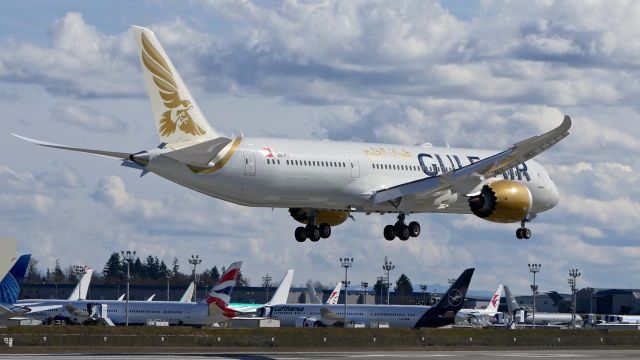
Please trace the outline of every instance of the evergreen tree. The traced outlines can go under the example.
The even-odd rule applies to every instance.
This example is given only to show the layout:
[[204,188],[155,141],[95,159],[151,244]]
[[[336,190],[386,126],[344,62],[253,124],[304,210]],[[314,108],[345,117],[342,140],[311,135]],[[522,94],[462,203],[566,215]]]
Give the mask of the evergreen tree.
[[53,279],[52,280],[56,283],[61,283],[64,279],[64,274],[61,268],[59,261],[59,259],[56,259],[55,264],[54,271],[52,275]]
[[160,276],[159,271],[159,266],[156,262],[157,258],[154,259],[154,257],[150,255],[146,258],[146,259],[145,263],[143,267],[143,272],[142,277],[146,278],[155,279],[159,279]]
[[39,261],[37,260],[33,257],[31,257],[28,264],[28,268],[26,276],[26,282],[31,283],[39,283],[41,280],[41,276],[39,270],[37,269],[37,265]]
[[173,276],[176,276],[178,274],[179,268],[179,262],[177,257],[174,257],[173,261],[172,262],[172,270]]
[[244,277],[241,271],[239,269],[238,274],[238,276],[236,282],[236,286],[239,287],[245,287],[249,286],[249,279]]
[[216,266],[214,264],[214,266],[210,271],[210,276],[212,281],[214,285],[217,284],[220,278],[220,274]]
[[144,267],[139,257],[136,257],[136,258],[131,266],[131,270],[130,268],[131,273],[136,275],[136,277],[140,278],[144,277]]
[[160,263],[159,267],[159,271],[161,275],[161,277],[165,277],[165,279],[167,275],[171,275],[167,266],[164,261],[163,259]]
[[382,294],[382,298],[386,300],[386,296],[388,287],[385,280],[378,280],[374,286],[373,288],[376,295],[377,296],[381,296],[378,294]]
[[121,261],[120,254],[114,251],[109,258],[103,269],[103,274],[105,278],[115,278],[121,276],[122,265]]
[[400,276],[396,282],[396,287],[395,285],[394,291],[399,293],[402,296],[410,295],[413,291],[413,288],[410,280],[404,273],[400,275]]

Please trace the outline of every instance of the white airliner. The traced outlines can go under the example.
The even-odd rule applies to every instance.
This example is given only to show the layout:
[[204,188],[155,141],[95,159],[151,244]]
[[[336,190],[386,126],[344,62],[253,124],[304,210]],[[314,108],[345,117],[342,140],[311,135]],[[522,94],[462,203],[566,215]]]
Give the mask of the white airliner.
[[[386,323],[391,327],[413,328],[432,327],[440,327],[454,324],[455,315],[461,308],[473,274],[474,269],[466,269],[444,294],[438,303],[433,306],[393,305],[378,305],[354,304],[347,307],[346,319],[348,323],[368,324],[377,323]],[[279,304],[275,302],[258,310],[258,315],[278,319],[282,327],[322,327],[343,326],[345,317],[344,305],[330,304]]]
[[279,208],[287,208],[294,220],[307,225],[295,228],[295,239],[303,243],[307,238],[314,242],[331,235],[331,227],[341,224],[353,213],[398,213],[396,222],[385,227],[383,233],[386,240],[416,238],[421,230],[418,222],[404,223],[407,215],[424,212],[439,213],[474,214],[488,221],[503,223],[521,223],[516,233],[517,238],[530,238],[532,232],[524,225],[539,213],[551,209],[558,203],[559,197],[556,187],[543,167],[531,159],[566,137],[572,122],[567,115],[558,127],[544,134],[521,141],[502,152],[467,148],[442,148],[429,145],[411,146],[388,144],[299,140],[222,135],[210,125],[153,32],[145,28],[133,26],[145,80],[161,145],[156,148],[135,153],[97,150],[60,145],[16,136],[43,146],[107,156],[124,160],[121,165],[142,170],[141,176],[151,172],[178,184],[213,197],[245,206]]
[[479,324],[484,325],[488,324],[491,320],[491,318],[498,314],[498,308],[500,300],[501,295],[503,290],[503,286],[504,285],[500,284],[495,292],[492,297],[487,307],[483,309],[460,309],[456,315],[456,322],[464,321],[469,323],[474,322]]
[[341,290],[342,282],[340,281],[338,281],[335,288],[334,289],[327,300],[326,304],[338,304],[339,295]]
[[[534,324],[534,317],[533,312],[523,309],[512,294],[508,286],[504,286],[504,288],[508,311],[516,324],[525,324],[530,325]],[[543,312],[535,311],[535,325],[549,326],[558,325],[567,325],[572,323],[573,318],[571,313],[557,313]],[[582,317],[576,313],[576,324],[582,324]]]
[[92,319],[111,325],[126,324],[128,306],[128,323],[142,325],[149,320],[167,321],[170,325],[182,325],[209,326],[215,323],[224,322],[238,315],[238,311],[228,308],[231,292],[236,283],[242,262],[235,262],[229,266],[218,282],[207,295],[205,302],[157,301],[128,301],[112,300],[41,300],[36,303],[30,300],[19,300],[16,305],[30,308],[35,305],[40,307],[22,315],[24,317],[45,321],[50,318],[56,318],[78,322],[82,322],[87,319]]

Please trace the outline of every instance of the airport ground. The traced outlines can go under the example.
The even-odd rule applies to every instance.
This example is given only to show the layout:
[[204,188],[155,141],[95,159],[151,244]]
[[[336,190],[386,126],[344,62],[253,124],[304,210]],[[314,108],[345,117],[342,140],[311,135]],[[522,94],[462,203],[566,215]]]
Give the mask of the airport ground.
[[[175,353],[204,354],[209,358],[225,353],[236,354],[228,357],[243,356],[250,358],[296,358],[295,353],[310,354],[299,358],[319,357],[328,358],[351,357],[382,357],[426,357],[453,356],[464,358],[489,358],[481,354],[499,351],[502,357],[509,353],[547,352],[551,353],[580,350],[602,352],[617,350],[634,350],[623,354],[623,358],[630,354],[640,358],[640,331],[602,331],[596,330],[522,329],[517,330],[495,329],[352,329],[318,328],[199,329],[183,327],[128,327],[46,326],[28,327],[24,326],[0,329],[0,354],[10,355],[27,354],[82,354],[86,355],[101,354],[117,357],[123,354],[171,354]],[[275,357],[258,355],[282,352],[289,354]],[[456,355],[449,351],[464,351]],[[586,357],[589,353],[583,353],[579,357]],[[327,352],[338,352],[331,356]]]

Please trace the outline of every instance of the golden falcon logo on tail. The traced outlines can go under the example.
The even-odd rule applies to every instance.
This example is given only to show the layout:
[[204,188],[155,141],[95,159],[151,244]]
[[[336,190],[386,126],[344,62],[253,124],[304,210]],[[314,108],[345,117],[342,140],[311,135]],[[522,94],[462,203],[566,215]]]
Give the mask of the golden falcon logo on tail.
[[[206,134],[206,131],[196,124],[189,112],[192,108],[191,102],[187,100],[181,100],[177,85],[173,77],[170,67],[142,31],[141,35],[142,45],[142,61],[144,65],[153,75],[153,80],[159,90],[159,94],[168,110],[161,115],[159,131],[161,136],[168,136],[174,133],[178,127],[182,132],[197,136]],[[175,120],[172,114],[175,109]]]

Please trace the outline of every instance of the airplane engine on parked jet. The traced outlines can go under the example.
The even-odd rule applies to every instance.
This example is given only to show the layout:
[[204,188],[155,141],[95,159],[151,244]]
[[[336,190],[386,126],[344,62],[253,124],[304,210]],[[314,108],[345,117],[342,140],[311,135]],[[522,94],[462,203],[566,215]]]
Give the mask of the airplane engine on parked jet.
[[[349,212],[345,211],[327,210],[318,210],[316,216],[316,224],[321,224],[325,223],[331,226],[335,226],[345,222],[349,215]],[[301,208],[290,208],[289,211],[292,217],[297,221],[303,224],[309,224],[311,209]]]
[[468,201],[471,211],[477,216],[486,220],[499,223],[508,223],[519,222],[528,215],[532,205],[532,197],[531,193],[527,187],[521,183],[509,180],[498,180],[483,186],[480,194],[469,197]]

